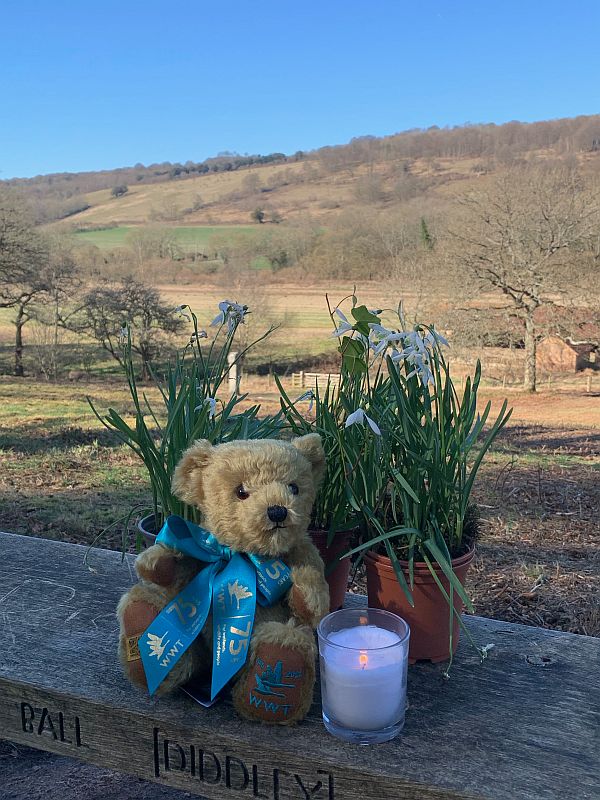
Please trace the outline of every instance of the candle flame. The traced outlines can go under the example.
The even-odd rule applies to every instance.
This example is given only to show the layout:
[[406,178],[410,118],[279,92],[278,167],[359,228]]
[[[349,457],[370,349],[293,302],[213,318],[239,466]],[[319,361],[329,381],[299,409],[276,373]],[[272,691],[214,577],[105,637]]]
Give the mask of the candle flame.
[[368,662],[368,656],[366,652],[361,651],[359,658],[359,662],[361,666],[363,669],[367,666]]

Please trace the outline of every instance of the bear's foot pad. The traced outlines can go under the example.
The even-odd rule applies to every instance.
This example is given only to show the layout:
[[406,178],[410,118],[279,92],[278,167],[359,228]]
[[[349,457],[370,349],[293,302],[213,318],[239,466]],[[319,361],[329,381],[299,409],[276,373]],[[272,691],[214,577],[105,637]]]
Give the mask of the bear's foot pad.
[[298,721],[304,717],[311,703],[314,680],[314,666],[307,661],[307,655],[299,650],[270,643],[262,642],[256,649],[236,694],[236,707],[243,716],[254,720],[272,724],[290,724]]
[[129,679],[137,685],[147,689],[147,682],[138,646],[139,638],[159,613],[155,607],[149,603],[141,600],[135,600],[128,603],[123,612],[120,647],[125,671]]

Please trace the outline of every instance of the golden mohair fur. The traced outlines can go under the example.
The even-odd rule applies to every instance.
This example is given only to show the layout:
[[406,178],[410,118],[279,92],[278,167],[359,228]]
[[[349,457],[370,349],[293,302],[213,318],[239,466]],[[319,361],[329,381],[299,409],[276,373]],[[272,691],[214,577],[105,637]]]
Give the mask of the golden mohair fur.
[[[316,492],[324,467],[324,456],[319,437],[315,433],[288,442],[261,440],[236,441],[213,447],[205,440],[200,440],[185,452],[176,469],[173,480],[173,492],[188,504],[197,506],[202,511],[202,524],[216,536],[221,543],[240,551],[269,556],[282,555],[305,539]],[[264,513],[269,506],[284,506],[288,512],[284,534]],[[243,486],[250,496],[241,502],[235,494],[238,486]],[[289,488],[290,483],[297,484],[299,491],[294,497]]]
[[[262,642],[261,659],[270,647],[277,645],[276,652],[289,651],[290,658],[302,661],[303,684],[299,689],[301,700],[292,714],[277,724],[289,724],[302,719],[310,705],[314,682],[315,648],[313,630],[329,609],[329,594],[321,558],[307,535],[310,513],[326,464],[319,435],[310,434],[288,442],[272,440],[242,440],[213,446],[206,440],[198,441],[184,453],[173,477],[173,491],[178,497],[201,511],[201,524],[213,533],[221,543],[237,551],[281,559],[290,567],[293,586],[286,597],[272,607],[257,606],[247,666],[237,675],[233,698],[238,712],[248,719],[261,719],[255,708],[249,708],[245,694],[251,683],[250,671],[255,668],[256,649]],[[142,552],[135,562],[140,583],[121,599],[118,610],[121,627],[120,658],[131,680],[139,684],[139,672],[129,665],[126,655],[127,639],[144,631],[131,629],[137,608],[141,610],[140,620],[147,618],[148,605],[158,613],[205,565],[158,544]],[[159,693],[164,694],[180,686],[192,677],[210,671],[212,642],[212,621],[210,617],[196,643],[184,655],[162,684]],[[280,526],[269,518],[268,509],[274,506],[285,508],[287,515]],[[123,623],[127,609],[129,629]],[[238,488],[243,487],[243,500],[239,495]],[[165,587],[165,577],[173,580]]]

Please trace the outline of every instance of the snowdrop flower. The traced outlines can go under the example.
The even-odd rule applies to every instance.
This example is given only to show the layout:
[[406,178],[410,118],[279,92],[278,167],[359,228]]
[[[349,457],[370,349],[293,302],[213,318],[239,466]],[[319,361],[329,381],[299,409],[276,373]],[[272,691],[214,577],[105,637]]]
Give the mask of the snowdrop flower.
[[442,345],[449,348],[449,344],[446,338],[444,337],[436,331],[432,329],[428,331],[424,339],[427,344],[431,346],[438,346]]
[[309,400],[309,405],[308,410],[309,414],[313,409],[315,398],[315,393],[310,389],[304,393],[297,398],[296,402],[299,402]]
[[334,312],[342,321],[340,325],[335,329],[331,335],[332,338],[339,337],[345,333],[349,332],[354,330],[353,326],[348,320],[344,313],[337,307]]
[[211,326],[221,325],[227,322],[229,334],[240,324],[244,323],[244,318],[248,311],[248,307],[228,300],[225,300],[219,303],[220,314],[212,321]]
[[207,332],[204,330],[200,330],[202,331],[195,332],[192,334],[190,342],[192,343],[196,340],[207,338],[208,336]]
[[215,416],[217,402],[216,398],[207,397],[204,404],[209,406],[209,417],[212,418]]
[[191,316],[183,310],[190,307],[186,304],[183,304],[178,306],[174,309],[174,313],[178,313],[180,316],[184,317],[187,321],[191,321]]
[[377,424],[367,415],[363,409],[359,408],[347,417],[345,424],[346,428],[354,424],[367,422],[371,429],[376,435],[381,436],[381,431]]
[[207,405],[209,406],[209,418],[214,418],[216,411],[216,406],[217,402],[216,398],[207,397],[203,403],[197,406],[194,410],[198,411],[203,408]]
[[429,365],[429,355],[425,349],[424,353],[420,351],[416,348],[410,346],[401,351],[395,351],[391,356],[391,360],[395,363],[405,360],[415,368],[406,375],[407,380],[415,375],[418,375],[423,384],[434,383],[434,377]]
[[379,337],[377,342],[371,341],[370,343],[373,349],[374,355],[377,355],[384,351],[387,347],[397,342],[402,342],[406,335],[405,332],[399,332],[390,330],[381,325],[373,323],[368,324],[374,337]]
[[119,343],[125,343],[128,339],[128,328],[126,324],[122,325],[120,329],[119,328],[118,339]]

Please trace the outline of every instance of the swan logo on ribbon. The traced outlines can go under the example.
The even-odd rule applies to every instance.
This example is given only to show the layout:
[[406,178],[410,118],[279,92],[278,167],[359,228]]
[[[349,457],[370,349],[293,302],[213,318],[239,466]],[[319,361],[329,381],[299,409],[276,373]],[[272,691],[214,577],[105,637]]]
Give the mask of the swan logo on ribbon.
[[228,582],[228,590],[231,602],[235,599],[237,608],[239,611],[241,600],[252,597],[252,593],[248,591],[248,588],[240,585],[238,579],[233,584]]
[[165,645],[163,642],[167,635],[166,633],[160,638],[154,634],[148,633],[147,644],[149,648],[151,656],[155,656],[159,659],[161,658],[166,647],[170,643],[167,641]]

